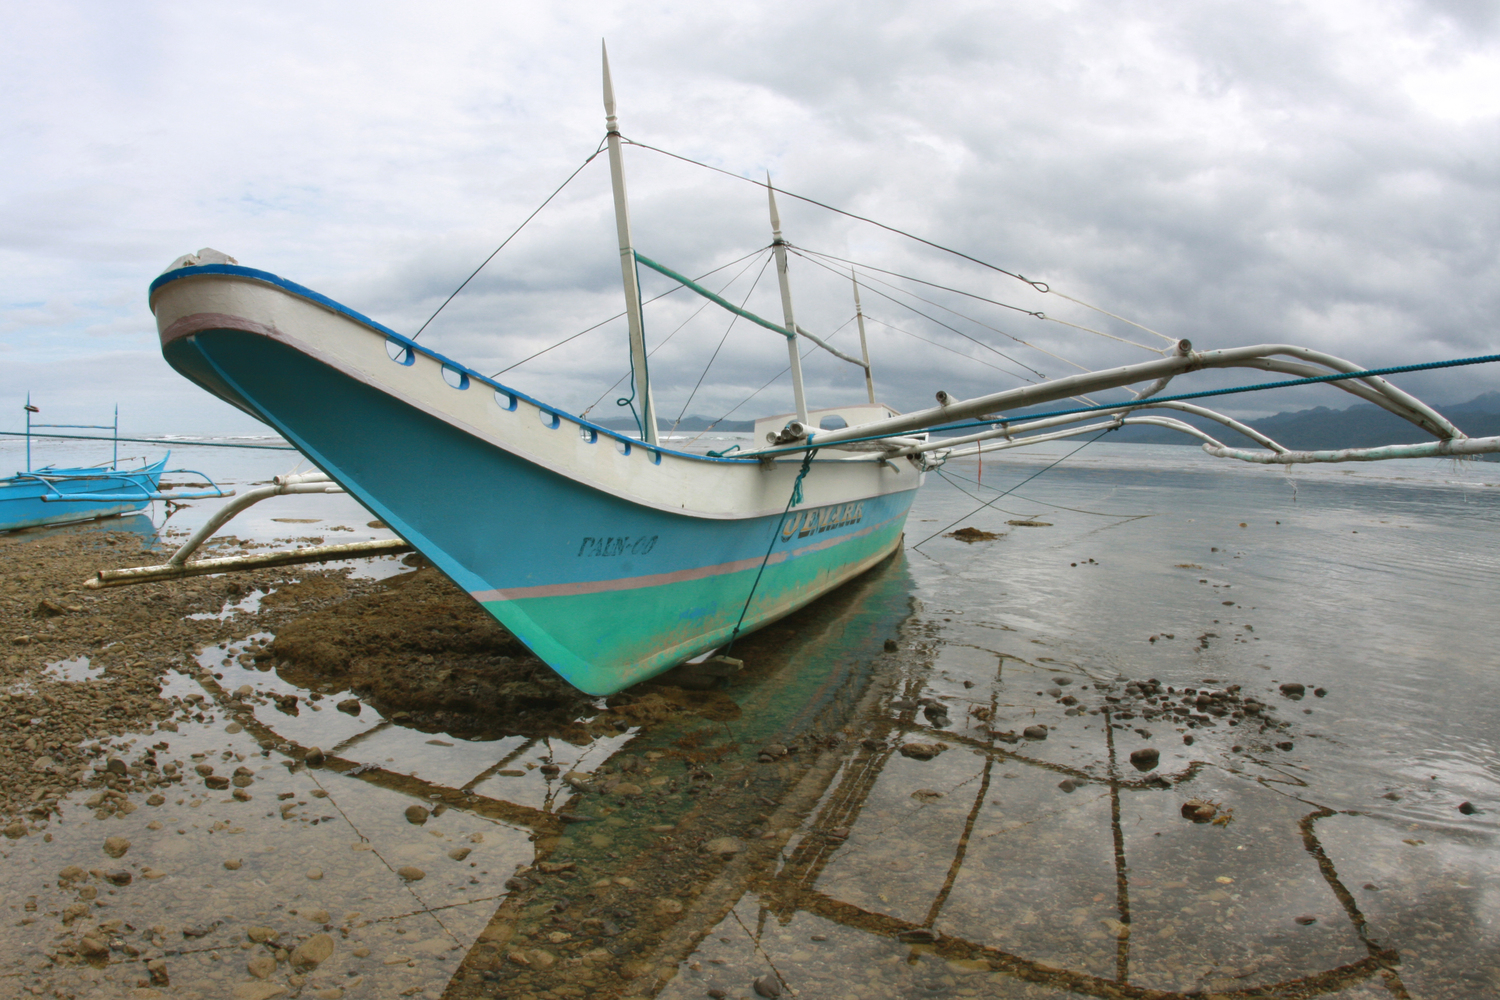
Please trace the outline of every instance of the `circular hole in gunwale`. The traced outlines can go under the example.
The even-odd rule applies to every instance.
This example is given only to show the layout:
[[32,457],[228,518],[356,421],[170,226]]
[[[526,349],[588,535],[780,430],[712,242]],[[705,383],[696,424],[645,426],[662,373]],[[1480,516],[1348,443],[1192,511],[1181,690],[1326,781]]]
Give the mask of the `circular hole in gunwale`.
[[499,390],[494,391],[494,397],[497,404],[501,409],[512,412],[516,410],[518,405],[518,397],[511,393]]
[[623,456],[630,456],[633,447],[629,441],[620,439],[614,439],[614,445],[617,452]]
[[450,387],[461,390],[467,390],[470,380],[468,374],[446,365],[442,365],[442,377]]
[[598,438],[598,434],[595,429],[585,426],[580,426],[579,430],[581,439],[586,443],[592,444],[597,442]]
[[538,409],[538,416],[543,425],[551,429],[557,429],[560,425],[560,416],[556,413],[543,409]]
[[391,360],[405,366],[410,366],[414,363],[415,355],[413,348],[396,340],[388,338],[385,343],[387,353]]

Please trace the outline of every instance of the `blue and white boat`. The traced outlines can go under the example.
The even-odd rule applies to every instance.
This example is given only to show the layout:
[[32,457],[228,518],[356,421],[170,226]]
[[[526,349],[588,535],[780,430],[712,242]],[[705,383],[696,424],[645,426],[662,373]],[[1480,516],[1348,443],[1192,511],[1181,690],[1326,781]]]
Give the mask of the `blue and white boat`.
[[[154,464],[143,459],[139,468],[119,469],[118,446],[118,408],[113,425],[47,424],[33,422],[32,416],[39,411],[28,396],[26,404],[26,470],[0,481],[0,531],[4,531],[103,518],[140,511],[155,500],[179,500],[200,497],[223,497],[233,495],[214,486],[208,491],[163,493],[159,482],[165,473],[193,470],[166,470],[170,450]],[[90,467],[32,467],[32,437],[35,428],[58,429],[92,429],[113,431],[113,456],[110,462]]]
[[57,468],[51,466],[19,473],[0,481],[0,531],[100,518],[140,511],[160,495],[159,482],[169,457],[169,453],[158,461],[136,469],[96,468]]
[[[1029,422],[1003,419],[1004,411],[1134,383],[1148,383],[1130,403],[1086,410],[1111,424],[1157,422],[1197,435],[1214,454],[1278,462],[1352,460],[1393,454],[1307,457],[1257,435],[1266,452],[1240,452],[1171,417],[1134,415],[1153,406],[1201,413],[1241,430],[1243,426],[1192,404],[1150,398],[1178,374],[1202,368],[1235,367],[1344,378],[1358,366],[1285,344],[1202,352],[1178,340],[1157,360],[958,401],[940,392],[937,407],[903,415],[869,397],[846,406],[808,409],[803,393],[799,349],[802,338],[827,346],[795,323],[787,281],[786,246],[767,184],[785,321],[772,323],[732,305],[634,249],[606,59],[605,108],[640,436],[624,435],[504,385],[308,288],[208,249],[182,257],[151,284],[149,295],[166,361],[195,383],[269,425],[437,566],[568,681],[591,695],[615,692],[717,648],[806,604],[885,559],[899,548],[908,511],[926,471],[957,447],[1002,438],[991,450],[1093,430],[1101,425],[1055,429],[1084,420],[1083,411]],[[652,267],[787,340],[795,411],[756,421],[757,452],[724,456],[691,453],[662,444],[657,431],[641,316],[638,266]],[[1438,440],[1402,447],[1410,456],[1500,450],[1500,439],[1471,440],[1436,413],[1373,375],[1336,384],[1402,415]],[[928,441],[925,429],[967,420],[978,431],[961,438]],[[869,372],[869,361],[832,352]]]

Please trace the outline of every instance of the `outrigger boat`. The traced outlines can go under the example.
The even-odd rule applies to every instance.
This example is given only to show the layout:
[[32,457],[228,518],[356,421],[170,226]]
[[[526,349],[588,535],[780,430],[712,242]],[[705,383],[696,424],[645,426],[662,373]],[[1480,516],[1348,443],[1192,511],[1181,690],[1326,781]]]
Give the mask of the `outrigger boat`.
[[[842,354],[795,323],[774,188],[766,184],[783,309],[782,323],[757,317],[634,249],[607,56],[604,64],[607,135],[640,435],[618,432],[513,389],[304,286],[207,249],[179,259],[149,287],[164,356],[182,375],[274,428],[330,477],[435,564],[569,682],[590,695],[607,695],[731,643],[736,636],[782,617],[874,566],[899,547],[909,506],[928,469],[988,445],[991,451],[1135,423],[1161,424],[1200,437],[1213,455],[1282,464],[1500,452],[1500,438],[1471,439],[1431,408],[1351,362],[1285,344],[1203,352],[1176,340],[1155,360],[961,400],[939,391],[938,406],[905,415],[876,401],[868,358]],[[755,422],[756,451],[730,455],[693,453],[661,443],[649,377],[638,271],[644,265],[786,339],[795,412]],[[1199,369],[1246,367],[1328,382],[1409,420],[1436,439],[1430,443],[1338,452],[1293,452],[1239,422],[1160,391],[1176,376]],[[803,338],[865,369],[868,398],[845,406],[810,408],[804,397],[800,350]],[[1020,408],[1147,382],[1128,404],[1095,404],[1038,417],[1006,418]],[[1191,412],[1240,431],[1266,450],[1233,449],[1181,419],[1140,413],[1152,408]],[[974,433],[929,441],[926,431],[957,427]]]
[[[214,487],[207,491],[163,493],[159,482],[166,473],[187,472],[208,479],[194,470],[165,470],[171,451],[152,464],[143,459],[138,469],[119,469],[118,407],[112,425],[90,425],[35,423],[32,416],[40,411],[27,396],[26,409],[26,470],[0,481],[0,531],[111,517],[139,511],[155,500],[177,501],[192,498],[226,497],[234,495]],[[32,469],[32,436],[35,428],[113,430],[113,457],[107,465],[61,468],[50,465]]]

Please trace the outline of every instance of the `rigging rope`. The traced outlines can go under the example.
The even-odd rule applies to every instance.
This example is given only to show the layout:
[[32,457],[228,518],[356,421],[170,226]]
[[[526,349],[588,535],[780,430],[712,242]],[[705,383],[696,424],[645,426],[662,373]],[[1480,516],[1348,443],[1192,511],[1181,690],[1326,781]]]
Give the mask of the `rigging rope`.
[[444,301],[410,338],[415,341],[433,320],[485,266],[591,162],[605,149],[605,143],[602,139],[598,148],[581,164],[513,231],[501,243]]
[[[655,346],[649,349],[647,353],[650,357],[668,342],[690,322],[712,303],[706,301],[700,307]],[[628,371],[623,375],[603,393],[587,408],[578,415],[583,418],[590,412],[623,381],[632,373]],[[712,270],[701,277],[705,277],[745,260],[765,251],[767,248],[760,249]],[[644,301],[643,305],[652,303],[687,286],[677,285],[676,287]],[[752,261],[735,274],[720,290],[726,289],[736,281],[753,265]],[[610,319],[612,320],[620,318],[626,315],[623,311]],[[555,346],[560,346],[564,341]],[[574,339],[571,336],[568,340]]]
[[1047,283],[1031,279],[960,251],[886,224],[793,192],[688,157],[621,136],[623,142],[734,178],[761,187],[768,187],[789,197],[868,224],[971,262],[980,266],[1016,279],[1044,294],[1056,294],[1084,307],[1120,320],[1175,344],[1176,339],[1092,305],[1083,300],[1054,291]]
[[[287,445],[268,445],[227,442],[194,441],[190,440],[134,438],[130,437],[94,436],[31,432],[29,436],[39,438],[114,441],[156,444],[172,447],[185,446],[297,451],[295,447]],[[0,431],[0,436],[28,437],[27,432],[8,432]]]
[[[875,288],[866,283],[863,287],[909,311],[966,339],[1031,372],[1044,379],[1049,378],[1036,369],[1002,352],[990,345]],[[1073,364],[1023,341],[1003,331],[966,316],[940,304],[922,298],[888,283],[863,276],[870,280],[934,306],[944,309],[964,319],[986,328],[1065,363]],[[800,257],[833,273],[841,273],[826,264],[793,250]],[[1089,370],[1080,365],[1075,365],[1084,371]],[[1031,381],[1023,376],[1016,376],[1026,381]]]
[[[1134,346],[1153,353],[1162,353],[1162,351],[1109,333],[1055,318],[1039,310],[1032,310],[1002,302],[959,289],[939,284],[865,263],[849,260],[803,247],[799,248],[809,254],[893,276],[1004,308],[1019,312],[1040,320],[1058,323],[1069,327]],[[1148,329],[1111,313],[1105,314],[1142,329]],[[1147,330],[1175,345],[1176,340],[1151,330]],[[1089,308],[1096,308],[1064,294],[1063,297]],[[1002,331],[995,330],[1021,343],[1026,343]],[[949,308],[936,303],[931,303],[942,308]],[[1051,294],[1063,295],[1059,291]],[[962,315],[950,309],[956,315]]]
[[752,600],[774,547],[776,540],[782,533],[789,510],[803,501],[802,483],[809,471],[818,449],[813,449],[807,453],[795,480],[792,492],[786,505],[758,570],[736,624],[725,647],[726,652],[731,649],[739,633]]
[[674,433],[684,417],[687,409],[725,343],[735,324],[743,311],[743,307],[756,288],[772,258],[769,254],[742,301],[740,309],[732,312],[731,319],[724,334],[716,347],[681,409],[669,433]]
[[1117,428],[1112,427],[1102,432],[1022,481],[1012,488],[1001,493],[991,501],[985,502],[964,516],[939,529],[910,547],[915,550],[927,542],[996,502],[1070,458],[1086,447]]

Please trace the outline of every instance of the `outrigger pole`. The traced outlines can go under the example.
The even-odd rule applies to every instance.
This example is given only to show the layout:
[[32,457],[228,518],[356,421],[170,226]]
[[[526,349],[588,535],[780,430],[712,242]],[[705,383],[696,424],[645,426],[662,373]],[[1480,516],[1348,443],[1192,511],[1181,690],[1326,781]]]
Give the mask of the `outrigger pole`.
[[645,347],[641,295],[632,238],[613,88],[606,47],[601,41],[603,64],[603,97],[606,114],[607,140],[627,315],[634,396],[640,407],[639,417],[644,441],[654,445],[659,441],[655,410],[649,381],[647,352]]

